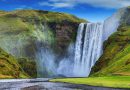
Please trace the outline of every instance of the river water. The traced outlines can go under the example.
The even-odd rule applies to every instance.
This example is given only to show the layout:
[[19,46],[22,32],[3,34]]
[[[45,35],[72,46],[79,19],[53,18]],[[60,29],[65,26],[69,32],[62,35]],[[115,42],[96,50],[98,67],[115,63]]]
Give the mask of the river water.
[[112,88],[96,87],[84,85],[68,84],[69,83],[58,83],[48,82],[49,79],[13,79],[11,80],[0,80],[0,90],[130,90],[128,89],[116,89]]

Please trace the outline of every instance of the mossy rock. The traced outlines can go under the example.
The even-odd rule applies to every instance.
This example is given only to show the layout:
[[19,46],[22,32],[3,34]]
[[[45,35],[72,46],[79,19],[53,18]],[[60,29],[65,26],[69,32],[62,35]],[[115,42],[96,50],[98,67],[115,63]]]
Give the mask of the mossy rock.
[[20,58],[19,57],[18,62],[21,66],[21,67],[27,74],[33,78],[36,78],[37,76],[37,69],[36,62],[33,60],[29,60],[25,58]]
[[29,78],[29,77],[22,69],[15,58],[7,53],[1,49],[0,50],[0,78]]

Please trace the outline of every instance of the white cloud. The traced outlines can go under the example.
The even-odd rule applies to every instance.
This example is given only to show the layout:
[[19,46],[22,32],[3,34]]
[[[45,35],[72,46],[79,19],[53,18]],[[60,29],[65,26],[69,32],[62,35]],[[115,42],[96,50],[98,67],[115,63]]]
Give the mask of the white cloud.
[[49,0],[49,2],[39,2],[39,5],[44,6],[51,6],[55,8],[71,8],[75,6],[77,4],[73,2],[75,0]]
[[74,5],[70,3],[61,3],[63,2],[58,3],[54,3],[42,2],[43,3],[39,3],[39,5],[44,6],[51,6],[55,8],[69,8],[74,7]]
[[23,6],[20,6],[14,9],[18,10],[27,9],[32,9],[32,7],[29,7],[25,5],[21,5]]
[[39,2],[39,5],[44,6],[51,6],[55,8],[67,8],[74,7],[79,4],[88,4],[95,7],[111,8],[119,8],[123,7],[130,6],[130,0],[50,0],[47,2]]
[[85,3],[91,5],[95,7],[99,7],[110,8],[119,8],[123,7],[130,6],[130,0],[82,0],[78,3]]

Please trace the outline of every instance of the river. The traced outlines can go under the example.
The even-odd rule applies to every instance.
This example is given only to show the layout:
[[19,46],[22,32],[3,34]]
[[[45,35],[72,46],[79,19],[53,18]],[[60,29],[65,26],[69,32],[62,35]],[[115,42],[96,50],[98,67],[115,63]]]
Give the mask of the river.
[[3,80],[5,79],[1,80],[0,81],[0,90],[130,90],[128,89],[116,89],[112,88],[98,87],[83,85],[70,84],[66,83],[55,83],[47,81],[50,79],[48,78],[43,79],[45,78],[40,79],[40,78],[38,79],[13,79],[7,80],[9,79]]

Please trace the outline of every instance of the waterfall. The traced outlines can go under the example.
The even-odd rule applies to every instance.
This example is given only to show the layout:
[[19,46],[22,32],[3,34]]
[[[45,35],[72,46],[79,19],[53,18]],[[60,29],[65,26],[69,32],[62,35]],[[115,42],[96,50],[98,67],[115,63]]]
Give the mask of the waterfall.
[[76,42],[75,51],[74,66],[74,75],[77,77],[83,77],[88,76],[91,69],[91,68],[98,59],[102,53],[102,41],[103,29],[103,25],[99,23],[89,23],[87,24],[81,23],[79,26],[77,38]]
[[54,38],[52,33],[49,28],[46,24],[42,25],[42,24],[39,26],[36,25],[35,27],[36,31],[33,31],[33,35],[37,38],[36,39],[35,43],[36,47],[37,50],[36,51],[36,55],[37,71],[38,72],[37,75],[39,77],[54,77],[56,74],[56,65],[55,60],[56,56],[55,53],[54,53],[52,48],[53,48],[52,46],[54,42]]
[[40,74],[48,73],[52,73],[49,75],[56,76],[74,77],[85,77],[89,75],[92,67],[94,66],[95,62],[99,59],[103,52],[102,46],[104,41],[107,40],[110,35],[117,31],[117,29],[120,24],[120,22],[124,13],[125,13],[125,9],[121,9],[111,17],[110,17],[103,22],[105,23],[82,23],[80,24],[78,29],[76,41],[75,45],[71,44],[69,46],[66,55],[61,57],[58,63],[56,61],[56,55],[52,52],[51,48],[47,49],[43,48],[45,49],[40,48],[39,50],[40,52],[38,55],[38,59],[40,56],[39,66],[40,64],[39,72],[43,72]]
[[76,77],[83,77],[88,76],[90,72],[92,67],[102,54],[103,50],[102,51],[103,42],[108,39],[108,37],[112,34],[117,31],[117,27],[118,28],[123,17],[126,11],[126,10],[127,9],[123,8],[121,9],[113,15],[107,19],[105,20],[103,24],[99,23],[86,23],[88,24],[82,23],[80,24],[79,27],[77,34],[77,36],[75,48],[75,53],[74,62],[73,75]]
[[38,77],[54,77],[56,74],[56,69],[55,56],[53,52],[51,52],[53,51],[48,48],[40,47],[38,50],[36,57],[37,55],[37,67]]
[[74,77],[72,70],[73,72],[73,66],[74,60],[73,62],[74,58],[74,44],[70,44],[67,51],[67,55],[64,57],[63,57],[62,61],[61,59],[59,65],[57,69],[57,74],[61,76],[70,77]]
[[123,9],[118,10],[118,12],[117,12],[110,17],[104,21],[104,25],[103,28],[104,26],[103,30],[104,28],[103,35],[103,40],[107,40],[110,35],[117,31],[117,29],[120,24],[122,17],[126,11],[126,8],[121,8]]

